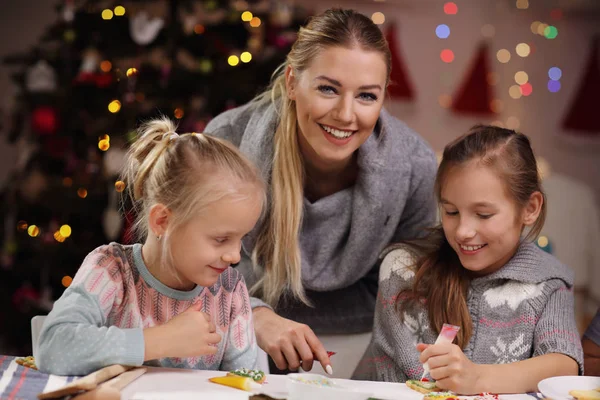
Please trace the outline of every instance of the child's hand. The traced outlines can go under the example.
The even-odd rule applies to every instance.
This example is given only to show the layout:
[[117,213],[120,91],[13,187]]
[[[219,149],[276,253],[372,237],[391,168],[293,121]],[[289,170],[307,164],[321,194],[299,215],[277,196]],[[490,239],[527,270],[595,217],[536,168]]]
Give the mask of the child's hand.
[[216,333],[216,327],[211,321],[208,315],[200,311],[201,303],[196,303],[180,314],[176,316],[163,325],[145,329],[144,332],[146,353],[145,360],[167,357],[192,357],[213,354],[217,353],[217,346],[214,346],[221,341],[220,335]]
[[417,344],[417,350],[421,352],[420,359],[421,363],[428,363],[430,370],[430,376],[435,379],[438,387],[442,389],[450,390],[459,394],[476,394],[481,392],[478,388],[478,384],[480,380],[480,370],[477,364],[470,361],[456,344],[442,343],[433,345]]

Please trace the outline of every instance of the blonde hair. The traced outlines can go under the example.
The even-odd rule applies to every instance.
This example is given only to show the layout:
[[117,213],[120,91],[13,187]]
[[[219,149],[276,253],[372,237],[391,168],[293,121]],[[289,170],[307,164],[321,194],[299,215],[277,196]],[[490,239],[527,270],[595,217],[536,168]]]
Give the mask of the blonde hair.
[[266,202],[266,188],[258,170],[238,149],[227,141],[201,133],[176,134],[174,123],[165,116],[145,123],[138,128],[138,139],[130,146],[122,178],[126,185],[125,196],[131,201],[136,216],[133,228],[137,239],[143,241],[148,235],[148,216],[151,207],[156,204],[164,204],[172,213],[162,246],[162,263],[174,272],[169,240],[170,233],[182,226],[194,215],[200,213],[213,203],[227,196],[231,196],[242,201],[250,196],[247,189],[258,195],[262,207]]
[[296,40],[284,63],[274,72],[270,88],[254,99],[257,105],[272,101],[279,116],[279,121],[274,138],[274,154],[271,181],[271,209],[265,222],[261,228],[253,254],[254,266],[264,266],[262,277],[251,290],[252,293],[259,293],[263,300],[275,307],[283,293],[288,293],[306,304],[310,304],[303,289],[301,277],[301,257],[299,245],[299,233],[301,228],[303,208],[304,167],[297,139],[297,119],[295,102],[288,98],[285,79],[286,68],[290,65],[297,77],[310,66],[313,59],[323,50],[332,47],[357,48],[382,54],[387,66],[387,86],[391,70],[391,54],[385,38],[379,28],[367,17],[352,10],[331,9],[318,16],[312,17],[306,26],[300,29]]

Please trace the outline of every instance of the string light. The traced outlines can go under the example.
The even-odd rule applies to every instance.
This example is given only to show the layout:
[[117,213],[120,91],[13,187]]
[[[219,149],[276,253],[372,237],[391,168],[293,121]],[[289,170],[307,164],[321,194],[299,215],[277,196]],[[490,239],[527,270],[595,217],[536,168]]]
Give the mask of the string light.
[[56,241],[60,243],[63,243],[66,239],[65,237],[60,234],[60,231],[56,231],[53,236]]
[[239,58],[237,56],[233,55],[232,55],[228,57],[228,62],[230,66],[237,66],[239,63]]
[[61,281],[62,285],[65,287],[69,287],[71,284],[73,280],[70,276],[64,276]]
[[17,229],[19,232],[23,232],[27,230],[28,226],[27,222],[23,220],[19,220],[17,224]]
[[250,22],[252,20],[253,16],[253,15],[250,11],[246,11],[242,13],[241,17],[242,21],[246,22]]
[[124,181],[119,180],[115,182],[115,190],[120,193],[121,191],[122,193],[125,188],[125,186],[126,186]]
[[121,107],[121,102],[118,100],[114,100],[110,102],[108,106],[108,110],[112,113],[116,113],[120,111]]
[[27,229],[29,236],[34,237],[38,237],[41,232],[40,228],[35,225],[30,225]]
[[98,148],[102,151],[107,151],[110,147],[110,142],[107,140],[100,140],[98,143]]
[[529,82],[522,85],[520,85],[521,92],[523,96],[528,96],[532,94],[533,88],[532,86]]
[[546,26],[543,32],[543,35],[548,39],[554,39],[557,37],[558,33],[558,29],[554,26]]
[[240,56],[240,60],[245,63],[247,63],[251,61],[252,59],[252,55],[251,53],[246,51],[247,52],[243,52]]
[[527,83],[528,81],[528,75],[526,72],[522,71],[518,71],[515,75],[514,78],[516,83],[520,85],[523,85]]
[[117,16],[121,16],[125,15],[126,10],[124,6],[119,5],[114,8],[114,14]]
[[59,230],[60,234],[64,237],[67,238],[71,236],[72,230],[70,226],[66,224],[65,224],[61,226]]
[[522,97],[522,95],[521,88],[517,85],[512,85],[509,89],[509,93],[510,97],[514,99],[518,99]]
[[101,15],[103,20],[109,20],[113,18],[113,11],[109,9],[104,9],[106,10],[103,10]]
[[176,108],[174,111],[174,115],[176,119],[180,119],[183,118],[184,114],[184,113],[183,109],[179,108]]
[[112,64],[110,61],[106,60],[105,60],[100,63],[100,68],[103,72],[107,73],[108,71],[109,73],[112,68]]
[[528,9],[529,7],[529,1],[527,0],[517,0],[516,3],[516,7],[519,9]]
[[68,177],[64,177],[62,182],[64,187],[71,187],[73,182],[72,178]]
[[551,93],[555,93],[561,90],[561,85],[560,81],[556,80],[549,80],[547,85],[548,89]]
[[81,198],[86,198],[88,194],[87,190],[84,188],[79,188],[77,192],[78,196]]
[[138,71],[135,67],[131,67],[133,68],[129,68],[126,72],[127,77],[131,77],[137,75]]

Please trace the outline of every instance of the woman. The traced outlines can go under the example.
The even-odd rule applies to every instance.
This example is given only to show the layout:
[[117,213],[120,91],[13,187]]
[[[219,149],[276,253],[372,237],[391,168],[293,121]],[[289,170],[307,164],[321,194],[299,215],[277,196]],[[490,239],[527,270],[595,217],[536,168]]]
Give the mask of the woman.
[[380,252],[392,242],[420,235],[435,219],[433,184],[436,167],[434,154],[424,140],[382,108],[391,69],[391,55],[386,41],[380,30],[369,18],[350,10],[333,9],[311,19],[306,27],[301,28],[286,61],[276,73],[270,89],[248,104],[221,114],[208,125],[206,131],[230,140],[260,167],[270,186],[269,207],[264,219],[243,242],[245,256],[239,266],[254,296],[251,300],[258,343],[272,358],[278,369],[311,369],[315,357],[331,375],[331,364],[323,346],[315,334],[352,334],[372,331]]

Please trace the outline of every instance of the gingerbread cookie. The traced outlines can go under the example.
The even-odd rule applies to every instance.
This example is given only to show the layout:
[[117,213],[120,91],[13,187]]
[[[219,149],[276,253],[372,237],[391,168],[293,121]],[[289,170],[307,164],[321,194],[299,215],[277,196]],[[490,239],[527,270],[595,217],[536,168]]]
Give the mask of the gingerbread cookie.
[[240,368],[235,370],[228,372],[227,376],[238,376],[247,377],[252,379],[257,383],[261,384],[265,381],[266,377],[265,373],[263,371],[243,368]]

